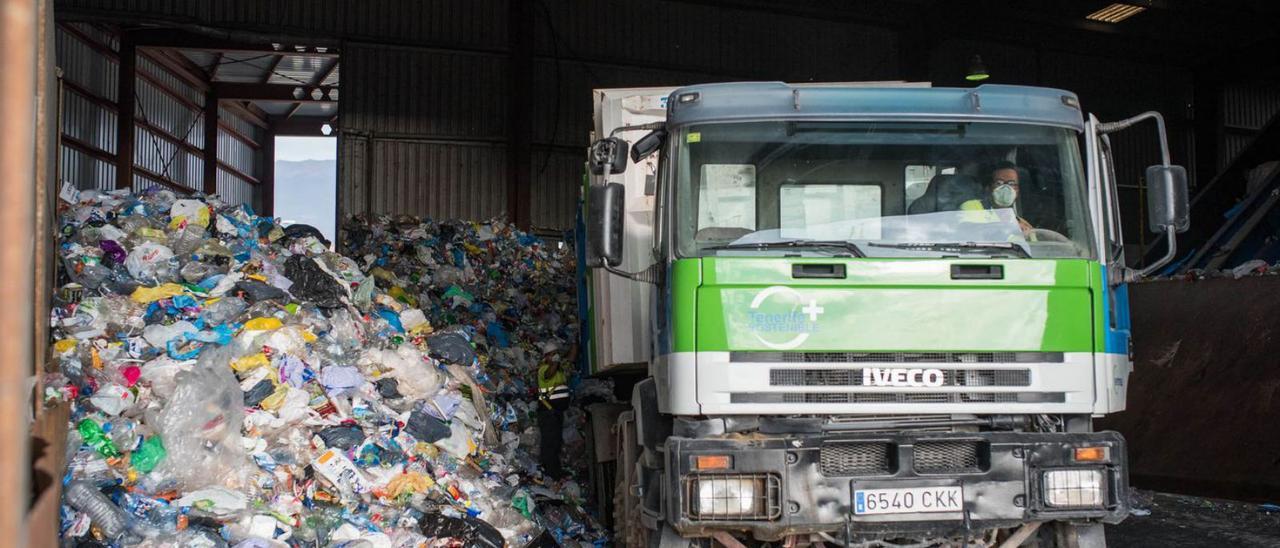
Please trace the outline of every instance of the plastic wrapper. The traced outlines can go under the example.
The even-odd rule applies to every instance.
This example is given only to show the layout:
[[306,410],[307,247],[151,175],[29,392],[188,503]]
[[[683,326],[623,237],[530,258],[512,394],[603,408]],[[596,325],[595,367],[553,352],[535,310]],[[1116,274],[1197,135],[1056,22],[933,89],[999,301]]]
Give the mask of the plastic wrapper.
[[220,349],[205,354],[192,369],[177,373],[175,392],[158,416],[157,430],[164,441],[168,456],[159,468],[164,477],[173,479],[189,489],[213,485],[241,487],[246,483],[245,472],[250,464],[244,455],[239,426],[243,419],[243,396],[234,377],[225,365],[231,354],[230,349]]
[[136,247],[130,252],[125,261],[125,265],[131,277],[143,283],[161,283],[173,279],[175,269],[173,261],[174,253],[169,247],[153,242],[146,242]]

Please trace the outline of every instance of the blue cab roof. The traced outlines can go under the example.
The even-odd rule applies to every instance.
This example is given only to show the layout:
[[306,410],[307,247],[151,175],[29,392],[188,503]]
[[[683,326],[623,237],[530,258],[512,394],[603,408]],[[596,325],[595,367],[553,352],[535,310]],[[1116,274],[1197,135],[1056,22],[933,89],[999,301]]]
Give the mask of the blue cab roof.
[[970,88],[878,87],[827,85],[792,85],[780,82],[736,82],[695,85],[676,89],[668,98],[667,125],[673,128],[696,123],[782,120],[832,121],[837,120],[886,121],[976,121],[1041,124],[1083,130],[1083,119],[1076,94],[1058,89],[1023,86],[989,84]]

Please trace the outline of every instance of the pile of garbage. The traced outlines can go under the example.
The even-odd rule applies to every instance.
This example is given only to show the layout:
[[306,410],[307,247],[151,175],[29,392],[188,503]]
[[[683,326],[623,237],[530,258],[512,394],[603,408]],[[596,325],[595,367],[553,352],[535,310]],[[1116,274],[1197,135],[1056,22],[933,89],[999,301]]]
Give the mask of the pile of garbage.
[[[537,365],[555,360],[573,372],[577,331],[572,254],[502,223],[434,223],[404,218],[353,219],[344,226],[348,255],[340,254],[312,226],[288,226],[212,198],[187,198],[162,190],[144,193],[84,191],[62,207],[59,254],[66,279],[54,296],[52,356],[57,369],[42,378],[43,399],[72,402],[62,523],[63,544],[89,546],[383,547],[540,545],[599,546],[609,541],[584,508],[578,481],[543,477],[536,462],[537,430],[533,425]],[[566,455],[580,450],[583,416],[566,417]],[[611,396],[609,386],[587,383],[579,394]]]
[[1260,259],[1251,259],[1231,268],[1223,269],[1190,269],[1183,273],[1168,276],[1159,279],[1166,279],[1192,281],[1223,278],[1238,279],[1249,277],[1280,275],[1280,262],[1272,264]]

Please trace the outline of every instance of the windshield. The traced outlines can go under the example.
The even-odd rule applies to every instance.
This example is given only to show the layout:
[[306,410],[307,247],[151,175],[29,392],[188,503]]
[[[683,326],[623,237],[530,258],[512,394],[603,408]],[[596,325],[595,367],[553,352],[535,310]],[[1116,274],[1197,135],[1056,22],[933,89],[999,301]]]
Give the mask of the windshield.
[[675,135],[675,241],[680,256],[737,255],[842,255],[880,257],[946,257],[1088,258],[1092,256],[1083,177],[1076,133],[1068,129],[1020,124],[974,123],[760,122],[693,125]]

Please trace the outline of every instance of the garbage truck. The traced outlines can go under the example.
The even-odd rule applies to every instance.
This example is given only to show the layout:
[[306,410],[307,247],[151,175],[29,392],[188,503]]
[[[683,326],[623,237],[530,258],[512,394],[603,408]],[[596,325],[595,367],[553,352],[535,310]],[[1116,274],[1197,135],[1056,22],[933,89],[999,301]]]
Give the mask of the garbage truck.
[[[595,125],[583,193],[586,319],[592,374],[633,373],[630,402],[613,420],[610,452],[616,460],[612,517],[619,546],[1103,546],[1104,526],[1127,517],[1129,489],[1125,439],[1117,432],[1094,430],[1093,419],[1124,410],[1132,366],[1127,284],[1155,272],[1174,257],[1176,234],[1188,228],[1186,171],[1171,163],[1163,119],[1154,111],[1107,124],[1084,112],[1076,94],[1056,89],[1007,85],[947,88],[911,83],[821,84],[739,82],[660,89],[596,90]],[[1162,160],[1144,171],[1149,229],[1164,235],[1165,257],[1138,270],[1127,265],[1110,135],[1134,126],[1155,128]]]

